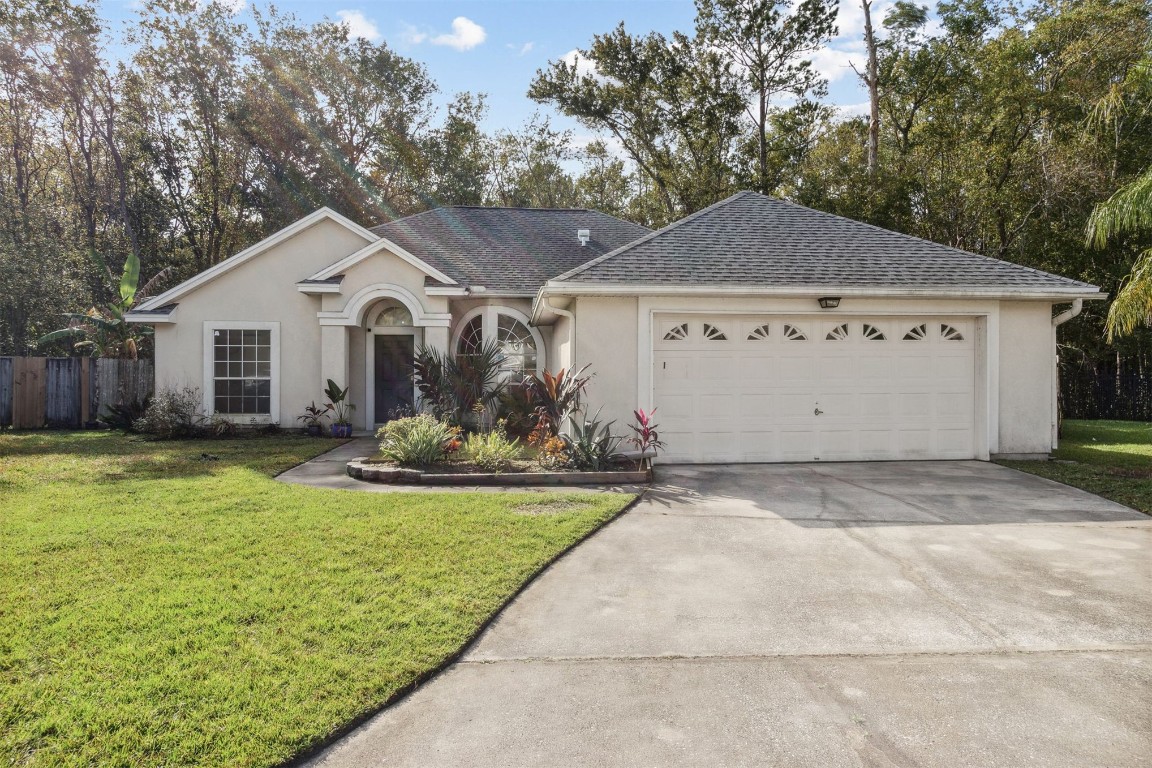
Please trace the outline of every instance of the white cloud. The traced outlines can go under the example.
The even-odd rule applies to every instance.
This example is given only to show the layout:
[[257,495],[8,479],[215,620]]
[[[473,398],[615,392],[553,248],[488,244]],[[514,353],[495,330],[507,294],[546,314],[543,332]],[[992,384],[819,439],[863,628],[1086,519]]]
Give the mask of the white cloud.
[[518,55],[523,56],[530,52],[534,49],[536,43],[530,41],[523,44],[520,48]]
[[582,76],[589,75],[598,76],[598,72],[593,60],[581,55],[578,49],[573,49],[559,58],[570,66],[575,66],[578,76]]
[[403,30],[401,34],[401,38],[406,44],[413,45],[418,45],[424,42],[429,36],[425,33],[421,32],[414,26],[410,24],[403,24]]
[[856,77],[850,65],[854,63],[859,67],[863,66],[865,55],[863,48],[863,43],[849,42],[843,42],[824,47],[810,56],[812,67],[831,83],[835,82],[845,77]]
[[837,107],[838,113],[840,117],[847,118],[859,116],[866,116],[870,114],[870,102],[864,102],[852,104],[842,105]]
[[451,47],[459,51],[467,51],[483,43],[487,39],[487,34],[484,28],[467,18],[460,15],[452,21],[452,32],[438,35],[431,37],[429,41],[435,45]]
[[335,13],[346,28],[350,38],[361,38],[372,43],[382,38],[376,23],[366,17],[362,11],[356,10],[340,10]]

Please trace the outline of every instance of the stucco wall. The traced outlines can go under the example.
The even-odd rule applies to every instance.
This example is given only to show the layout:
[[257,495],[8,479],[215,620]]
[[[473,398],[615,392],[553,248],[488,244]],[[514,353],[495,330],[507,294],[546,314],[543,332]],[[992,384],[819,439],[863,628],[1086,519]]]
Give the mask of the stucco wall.
[[319,298],[299,293],[294,284],[364,246],[367,241],[340,224],[325,219],[179,299],[173,324],[158,324],[156,339],[157,386],[191,385],[203,390],[204,368],[203,330],[205,322],[239,321],[280,323],[280,413],[272,417],[286,427],[299,426],[295,419],[309,402],[323,398],[320,380],[320,328],[315,315],[320,308]]
[[575,302],[576,336],[573,365],[578,368],[587,364],[594,377],[588,389],[587,400],[591,413],[603,406],[601,417],[607,421],[616,420],[615,432],[625,433],[633,410],[639,405],[648,406],[636,402],[638,373],[638,300],[634,297],[611,298],[593,297],[581,297]]
[[1052,389],[1054,358],[1051,327],[1052,307],[1049,303],[1027,302],[1002,302],[1000,306],[999,325],[1000,332],[999,355],[1000,402],[999,409],[1000,437],[998,452],[1004,454],[1045,454],[1051,450]]

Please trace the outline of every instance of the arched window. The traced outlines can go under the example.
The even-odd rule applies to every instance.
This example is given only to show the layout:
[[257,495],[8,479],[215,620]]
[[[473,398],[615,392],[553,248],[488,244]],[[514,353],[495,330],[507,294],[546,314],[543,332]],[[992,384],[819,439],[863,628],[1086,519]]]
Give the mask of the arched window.
[[543,366],[543,342],[537,330],[528,325],[528,317],[511,308],[488,306],[475,309],[466,314],[458,329],[454,347],[456,354],[461,355],[475,354],[487,343],[496,343],[504,356],[503,370],[508,377],[517,378],[538,373]]
[[413,319],[411,314],[407,308],[399,305],[385,307],[376,317],[374,323],[375,326],[397,327],[407,327],[413,325]]

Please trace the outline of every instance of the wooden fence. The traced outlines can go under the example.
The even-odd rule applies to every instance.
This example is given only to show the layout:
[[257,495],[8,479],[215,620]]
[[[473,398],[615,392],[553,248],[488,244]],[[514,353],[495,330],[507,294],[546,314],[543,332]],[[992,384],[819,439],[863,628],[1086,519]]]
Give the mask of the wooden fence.
[[108,406],[133,402],[142,402],[154,389],[154,375],[151,361],[80,358],[0,357],[0,425],[23,429],[50,427],[78,427],[91,424],[106,415]]

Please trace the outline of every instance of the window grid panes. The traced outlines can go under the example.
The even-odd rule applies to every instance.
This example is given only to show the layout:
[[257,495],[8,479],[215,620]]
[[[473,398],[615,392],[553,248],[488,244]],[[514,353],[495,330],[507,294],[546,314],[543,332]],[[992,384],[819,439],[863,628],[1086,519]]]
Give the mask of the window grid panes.
[[218,329],[213,332],[214,400],[214,412],[231,415],[269,415],[271,410],[271,331],[251,329]]
[[493,314],[496,320],[495,328],[485,328],[485,313],[480,313],[467,322],[462,329],[456,347],[456,355],[465,356],[478,354],[486,342],[495,343],[504,357],[501,370],[507,378],[521,378],[526,375],[536,374],[539,351],[532,333],[524,323],[512,316],[497,312]]
[[477,315],[466,324],[461,333],[456,352],[460,355],[473,355],[479,353],[483,346],[483,324],[482,315]]
[[503,370],[514,376],[521,377],[529,373],[535,373],[537,366],[537,353],[536,346],[530,331],[524,324],[512,317],[500,313],[497,324],[497,342],[504,356]]

